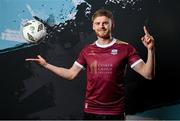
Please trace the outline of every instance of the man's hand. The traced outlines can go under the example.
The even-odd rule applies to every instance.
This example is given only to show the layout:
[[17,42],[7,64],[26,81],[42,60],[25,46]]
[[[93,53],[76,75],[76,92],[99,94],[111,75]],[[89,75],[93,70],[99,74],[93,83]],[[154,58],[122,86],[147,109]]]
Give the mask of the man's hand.
[[29,61],[33,61],[39,64],[44,67],[46,67],[47,63],[46,60],[39,55],[38,54],[37,58],[28,58],[24,60]]
[[147,49],[152,50],[154,49],[154,40],[153,36],[150,35],[146,27],[146,26],[143,27],[145,35],[141,38],[142,41],[144,45]]

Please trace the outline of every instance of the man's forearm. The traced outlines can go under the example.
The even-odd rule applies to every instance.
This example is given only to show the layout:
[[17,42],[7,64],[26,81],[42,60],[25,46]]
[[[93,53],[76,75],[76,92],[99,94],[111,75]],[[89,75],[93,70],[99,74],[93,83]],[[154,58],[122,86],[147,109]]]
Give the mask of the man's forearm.
[[148,50],[147,59],[144,70],[150,79],[152,79],[155,75],[155,49],[150,49],[152,50]]
[[68,80],[72,80],[72,77],[70,73],[69,69],[64,68],[55,66],[51,64],[47,63],[41,66],[43,66],[43,67],[51,71],[57,75]]

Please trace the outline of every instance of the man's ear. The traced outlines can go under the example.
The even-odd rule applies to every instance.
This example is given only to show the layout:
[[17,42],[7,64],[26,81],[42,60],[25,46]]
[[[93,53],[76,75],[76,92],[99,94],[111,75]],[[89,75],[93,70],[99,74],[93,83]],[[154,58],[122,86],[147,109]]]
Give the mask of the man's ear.
[[94,24],[92,22],[92,28],[94,31]]

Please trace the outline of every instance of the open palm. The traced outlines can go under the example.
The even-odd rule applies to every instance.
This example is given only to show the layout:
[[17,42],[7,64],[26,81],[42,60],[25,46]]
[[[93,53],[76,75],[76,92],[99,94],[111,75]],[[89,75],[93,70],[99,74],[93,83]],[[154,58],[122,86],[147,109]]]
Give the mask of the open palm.
[[47,64],[46,60],[39,55],[38,54],[37,58],[27,58],[26,61],[33,61],[43,66],[45,66]]

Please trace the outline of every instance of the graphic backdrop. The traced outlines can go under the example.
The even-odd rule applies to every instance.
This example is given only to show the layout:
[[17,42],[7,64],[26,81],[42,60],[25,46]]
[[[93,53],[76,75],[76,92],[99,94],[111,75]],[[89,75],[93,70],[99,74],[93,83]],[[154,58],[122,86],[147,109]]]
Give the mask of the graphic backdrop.
[[[97,38],[91,28],[91,16],[98,8],[105,8],[110,10],[113,12],[115,19],[115,25],[116,25],[113,36],[132,44],[136,47],[143,59],[146,59],[146,50],[139,39],[144,35],[143,30],[143,26],[146,25],[153,36],[154,36],[156,45],[156,77],[151,81],[146,80],[128,68],[126,78],[125,77],[127,100],[127,114],[133,114],[157,107],[168,105],[177,104],[180,98],[180,92],[178,76],[179,78],[179,40],[180,38],[179,33],[180,27],[179,20],[180,16],[176,13],[179,11],[179,2],[177,1],[143,0],[98,0],[94,1],[90,0],[17,0],[1,0],[0,3],[0,86],[0,93],[1,97],[0,104],[0,119],[81,119],[83,112],[82,113],[86,81],[85,71],[82,71],[76,79],[70,82],[55,75],[36,64],[31,62],[25,62],[25,58],[34,57],[38,54],[41,54],[48,62],[58,66],[67,67],[71,67],[81,49],[87,44],[92,42]],[[21,31],[21,24],[30,19],[36,19],[44,23],[47,28],[48,35],[40,43],[34,44],[29,44],[22,38]]]

